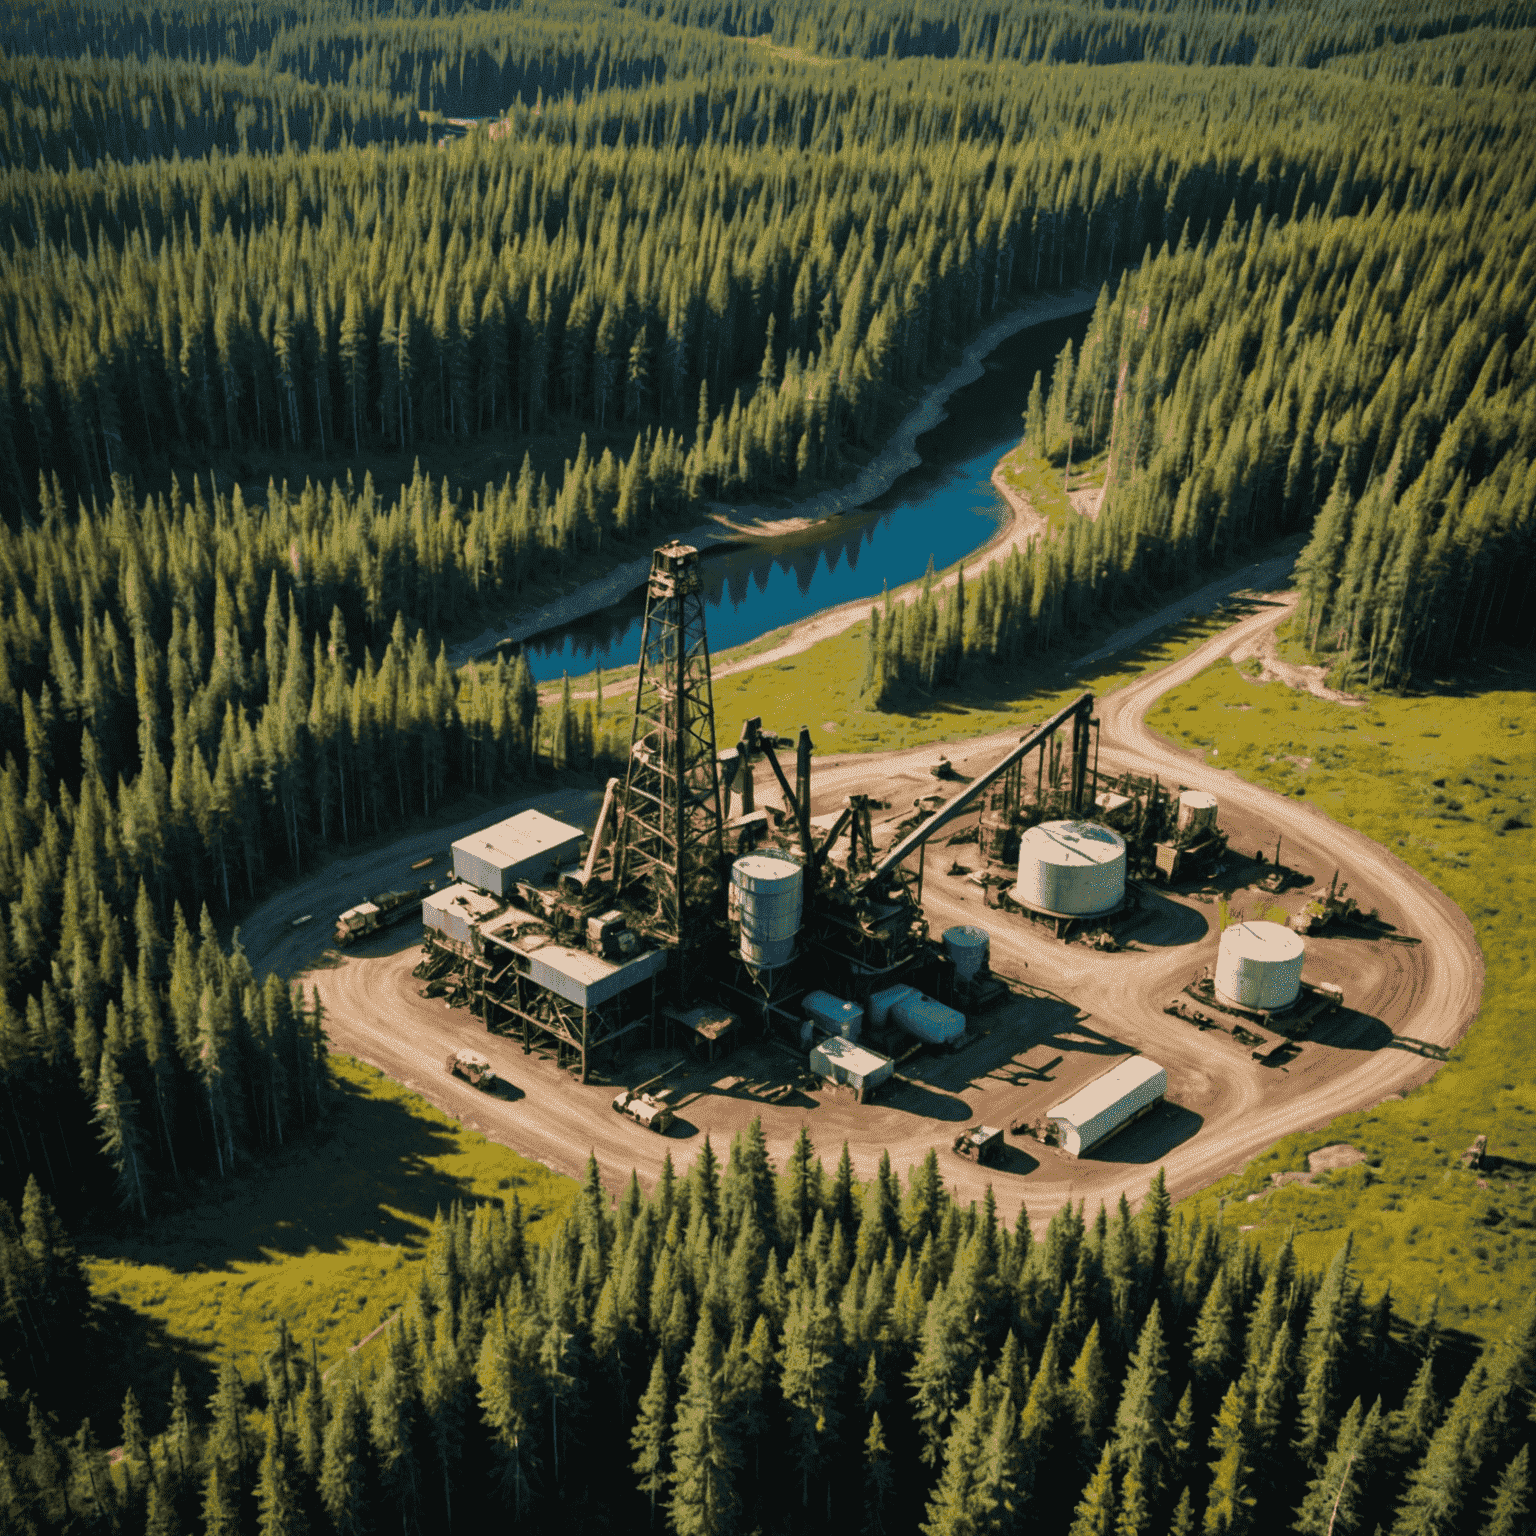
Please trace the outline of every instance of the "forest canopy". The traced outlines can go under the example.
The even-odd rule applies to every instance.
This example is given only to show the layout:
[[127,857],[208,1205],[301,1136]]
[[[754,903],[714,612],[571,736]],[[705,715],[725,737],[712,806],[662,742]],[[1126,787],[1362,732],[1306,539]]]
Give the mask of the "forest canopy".
[[[542,711],[525,661],[455,667],[447,646],[570,567],[627,559],[717,501],[781,498],[848,478],[968,339],[1044,290],[1099,294],[1086,335],[1027,411],[1026,447],[1045,462],[1103,456],[1102,512],[989,567],[981,580],[872,614],[865,694],[877,707],[1065,642],[1104,609],[1142,602],[1281,535],[1298,537],[1305,634],[1362,685],[1401,685],[1493,640],[1530,643],[1536,455],[1536,4],[1068,3],[854,0],[303,0],[37,0],[0,13],[0,1197],[0,1359],[8,1380],[0,1505],[16,1527],[362,1531],[384,1509],[423,1530],[501,1500],[537,1530],[569,1494],[581,1435],[636,1471],[599,1514],[699,1531],[883,1519],[891,1530],[1256,1531],[1384,1528],[1398,1535],[1520,1529],[1529,1495],[1530,1330],[1467,1371],[1351,1285],[1347,1256],[1323,1279],[1255,1261],[1159,1214],[1058,1218],[1043,1244],[886,1176],[868,1189],[735,1156],[724,1179],[607,1207],[590,1188],[573,1227],[536,1254],[487,1211],[443,1217],[432,1284],[375,1381],[324,1388],[288,1340],[252,1399],[227,1380],[204,1426],[196,1403],[125,1409],[121,1470],[107,1471],[98,1438],[13,1409],[73,1355],[59,1317],[81,1300],[65,1219],[156,1220],[194,1179],[258,1158],[325,1112],[324,1019],[228,942],[242,907],[322,854],[467,794],[502,796],[552,767],[590,767],[602,749],[568,707]],[[520,471],[470,483],[456,467],[490,444]],[[745,1447],[797,1467],[792,1487]]]

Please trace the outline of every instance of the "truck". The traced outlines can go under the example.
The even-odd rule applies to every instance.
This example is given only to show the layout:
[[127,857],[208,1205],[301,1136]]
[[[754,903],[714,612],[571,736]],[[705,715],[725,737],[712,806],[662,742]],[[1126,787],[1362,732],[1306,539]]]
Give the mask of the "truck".
[[466,1080],[474,1087],[483,1091],[493,1091],[498,1077],[489,1062],[466,1049],[460,1049],[449,1054],[447,1058],[447,1069],[450,1074]]
[[622,1089],[611,1104],[614,1110],[657,1134],[665,1134],[675,1121],[675,1113],[662,1096],[647,1091],[683,1066],[684,1062],[678,1062],[672,1067],[632,1089]]
[[334,941],[338,946],[346,946],[405,920],[414,914],[419,914],[422,900],[437,889],[437,880],[429,880],[420,886],[407,890],[382,892],[369,897],[338,915],[336,921]]
[[1334,925],[1359,921],[1360,913],[1355,898],[1345,896],[1349,883],[1339,881],[1339,871],[1335,870],[1327,892],[1307,903],[1302,912],[1292,919],[1292,925],[1297,932],[1303,934],[1319,934]]

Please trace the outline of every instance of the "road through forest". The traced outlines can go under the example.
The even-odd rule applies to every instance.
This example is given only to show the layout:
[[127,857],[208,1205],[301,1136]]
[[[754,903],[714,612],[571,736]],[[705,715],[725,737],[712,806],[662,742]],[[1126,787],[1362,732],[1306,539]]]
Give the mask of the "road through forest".
[[[1121,955],[1056,944],[1039,928],[982,907],[977,886],[944,872],[949,858],[930,848],[924,902],[932,932],[981,919],[991,933],[993,969],[1028,984],[1030,995],[965,1052],[908,1066],[913,1083],[886,1102],[858,1107],[845,1093],[803,1094],[786,1106],[758,1102],[731,1063],[695,1076],[673,1137],[655,1138],[611,1111],[612,1086],[580,1085],[545,1056],[525,1057],[516,1041],[488,1035],[474,1017],[418,995],[419,934],[412,923],[346,954],[327,947],[333,914],[467,831],[528,805],[591,826],[598,795],[569,789],[493,809],[460,826],[416,834],[387,849],[344,860],[265,903],[242,930],[257,973],[274,968],[320,993],[333,1050],[368,1061],[489,1136],[560,1171],[578,1175],[592,1151],[610,1188],[618,1189],[634,1167],[648,1187],[668,1152],[683,1170],[708,1132],[722,1154],[733,1131],[760,1116],[771,1155],[782,1161],[803,1123],[829,1162],[847,1139],[858,1176],[871,1176],[885,1147],[899,1171],[938,1146],[946,1180],[965,1201],[992,1183],[1000,1211],[1012,1220],[1023,1203],[1037,1224],[1067,1200],[1139,1198],[1160,1165],[1177,1197],[1238,1168],[1280,1137],[1394,1096],[1428,1079],[1439,1063],[1400,1046],[1403,1039],[1450,1047],[1476,1016],[1484,969],[1470,922],[1449,898],[1385,849],[1303,801],[1251,784],[1154,734],[1144,719],[1160,698],[1224,656],[1261,642],[1289,612],[1290,598],[1276,596],[1177,661],[1099,699],[1099,764],[1215,792],[1235,850],[1285,843],[1285,861],[1324,882],[1338,866],[1358,901],[1419,943],[1391,944],[1341,936],[1308,940],[1307,977],[1343,983],[1351,1010],[1343,1024],[1321,1032],[1286,1069],[1257,1065],[1229,1035],[1200,1032],[1162,1013],[1162,1005],[1216,955],[1215,911],[1191,898],[1154,895],[1148,938]],[[1069,1070],[1097,1072],[1097,1061],[1070,1053],[1141,1050],[1169,1070],[1169,1106],[1081,1160],[1032,1142],[1012,1144],[1001,1168],[977,1168],[948,1150],[959,1121],[1004,1115],[1026,1100],[1033,1115],[1052,1096],[1051,1075],[1017,1063],[1054,1047]],[[850,791],[876,792],[898,807],[936,786],[928,771],[940,746],[816,758],[812,812],[836,810]],[[512,1087],[490,1098],[445,1073],[446,1054],[463,1045],[482,1051]],[[1213,582],[1197,596],[1207,610],[1239,590],[1261,592],[1285,582],[1292,555]],[[962,775],[977,774],[1019,737],[1018,729],[944,748]],[[1186,598],[1136,631],[1199,612]],[[313,922],[294,930],[291,919],[307,912]]]

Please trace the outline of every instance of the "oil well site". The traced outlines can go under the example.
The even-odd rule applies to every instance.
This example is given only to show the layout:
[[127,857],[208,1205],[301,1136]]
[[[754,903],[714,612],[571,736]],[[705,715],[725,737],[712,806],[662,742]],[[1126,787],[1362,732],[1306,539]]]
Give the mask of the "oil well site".
[[1110,712],[1088,692],[1006,738],[872,755],[824,754],[809,728],[761,716],[728,724],[715,718],[697,551],[672,543],[652,557],[628,766],[601,795],[553,797],[455,838],[448,853],[410,861],[411,886],[370,896],[339,913],[331,964],[314,972],[337,1048],[357,1050],[513,1145],[561,1166],[597,1149],[602,1162],[654,1174],[666,1149],[684,1166],[707,1133],[718,1145],[759,1116],[771,1147],[787,1146],[804,1124],[824,1150],[846,1140],[861,1172],[884,1150],[912,1162],[936,1146],[951,1180],[1017,1184],[1015,1204],[1144,1179],[1165,1163],[1172,1183],[1204,1181],[1233,1163],[1255,1137],[1314,1122],[1431,1071],[1444,1046],[1420,1026],[1432,976],[1410,915],[1378,881],[1368,886],[1370,909],[1350,891],[1356,873],[1327,820],[1253,785],[1215,791],[1198,763],[1170,772],[1106,729]]

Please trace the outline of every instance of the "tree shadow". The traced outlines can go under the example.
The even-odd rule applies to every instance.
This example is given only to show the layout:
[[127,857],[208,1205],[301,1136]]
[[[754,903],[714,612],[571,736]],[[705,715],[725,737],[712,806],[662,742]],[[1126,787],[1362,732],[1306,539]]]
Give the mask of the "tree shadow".
[[1185,1107],[1165,1102],[1159,1109],[1111,1136],[1082,1155],[1080,1161],[1144,1164],[1160,1161],[1179,1145],[1193,1137],[1203,1124],[1203,1116]]
[[418,1247],[436,1211],[475,1198],[473,1180],[447,1173],[429,1160],[458,1151],[456,1130],[421,1114],[410,1100],[341,1079],[335,1086],[324,1120],[281,1151],[255,1160],[230,1179],[204,1178],[194,1187],[193,1202],[158,1227],[176,1235],[167,1241],[130,1235],[85,1247],[101,1256],[164,1266],[181,1273],[217,1271],[311,1253],[336,1254],[354,1240]]
[[96,1326],[109,1370],[84,1372],[68,1387],[67,1410],[60,1410],[60,1424],[73,1428],[71,1417],[89,1416],[104,1444],[115,1444],[125,1384],[131,1383],[151,1434],[159,1433],[168,1423],[175,1375],[179,1372],[193,1404],[200,1410],[216,1389],[219,1364],[219,1341],[201,1341],[172,1335],[165,1321],[110,1297],[96,1301]]

